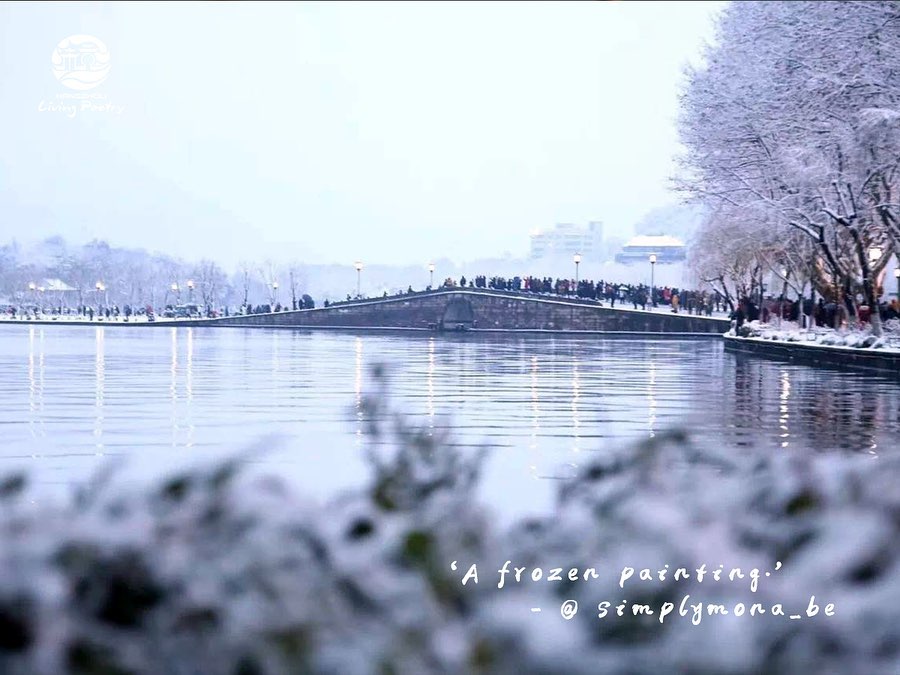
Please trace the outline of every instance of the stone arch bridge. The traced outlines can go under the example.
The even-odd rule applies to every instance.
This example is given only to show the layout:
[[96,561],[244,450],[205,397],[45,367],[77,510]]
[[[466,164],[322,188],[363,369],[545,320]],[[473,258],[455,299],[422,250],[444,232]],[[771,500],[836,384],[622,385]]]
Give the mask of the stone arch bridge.
[[728,330],[730,322],[724,319],[660,312],[632,310],[630,306],[621,308],[602,307],[593,301],[523,293],[467,288],[448,288],[389,297],[337,303],[323,308],[180,322],[179,325],[317,328],[359,328],[461,331],[567,331],[697,334],[721,334]]

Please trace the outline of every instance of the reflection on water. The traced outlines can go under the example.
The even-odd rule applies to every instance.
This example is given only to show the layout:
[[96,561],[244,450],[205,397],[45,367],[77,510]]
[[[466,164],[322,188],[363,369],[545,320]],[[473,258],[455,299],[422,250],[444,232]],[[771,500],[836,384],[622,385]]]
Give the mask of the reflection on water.
[[779,418],[779,427],[782,432],[780,436],[783,440],[780,447],[789,447],[790,430],[788,425],[789,417],[789,412],[788,403],[790,396],[790,373],[783,367],[780,374],[780,387],[781,393],[780,397]]
[[43,349],[35,346],[35,339],[43,340],[43,329],[38,329],[31,327],[29,331],[28,382],[29,382],[28,391],[29,408],[28,421],[30,435],[35,438],[44,435],[43,422],[43,400],[44,364]]
[[494,447],[486,472],[485,493],[504,508],[527,509],[549,498],[551,480],[567,478],[589,453],[603,452],[625,438],[645,438],[679,424],[736,449],[756,443],[789,452],[840,450],[875,454],[890,449],[899,428],[900,385],[861,374],[827,371],[724,353],[720,341],[622,340],[413,335],[403,336],[170,328],[146,330],[11,326],[0,331],[0,429],[3,437],[0,464],[25,461],[43,485],[71,485],[95,471],[103,455],[124,455],[139,476],[147,476],[181,462],[237,450],[272,433],[288,439],[285,448],[260,459],[323,496],[361,481],[367,475],[359,450],[364,438],[362,399],[370,385],[369,366],[380,361],[389,364],[394,401],[432,432],[451,429],[457,445]]
[[171,356],[170,379],[169,391],[171,398],[171,403],[172,447],[177,447],[179,434],[178,419],[178,392],[177,388],[178,380],[178,328],[170,328],[171,340],[171,346],[170,350]]
[[[897,435],[900,424],[900,386],[897,381],[872,375],[817,369],[757,359],[743,355],[727,354],[726,358],[732,364],[726,373],[725,405],[731,420],[727,428],[734,433],[735,444],[745,444],[749,439],[770,444],[770,429],[777,430],[777,447],[819,451],[839,449],[876,455],[880,449],[887,451],[896,444],[891,442]],[[773,405],[777,405],[777,418],[771,419],[767,413]]]
[[579,362],[577,356],[573,356],[572,363],[572,386],[573,390],[572,395],[572,429],[573,443],[572,448],[575,453],[579,451],[581,427],[579,412],[580,385],[579,376]]
[[[185,396],[186,400],[185,411],[185,422],[187,429],[187,437],[185,443],[185,447],[189,448],[193,446],[194,442],[194,425],[192,417],[193,389],[193,343],[194,329],[189,327],[185,329],[186,354],[185,371]],[[277,363],[277,350],[273,350],[273,358]]]
[[428,363],[427,386],[427,396],[428,422],[432,434],[434,429],[435,403],[434,397],[435,395],[434,385],[435,367],[435,340],[433,337],[428,339]]
[[538,440],[540,433],[540,414],[538,391],[538,360],[536,356],[531,356],[530,372],[531,378],[530,382],[531,402],[531,434],[529,448],[530,450],[529,469],[531,476],[537,477],[537,460]]
[[657,373],[655,360],[651,358],[647,364],[647,387],[648,429],[648,436],[652,438],[655,434],[656,413],[657,403],[655,396],[656,379]]
[[[95,420],[94,431],[96,454],[103,455],[103,416],[104,396],[105,374],[105,365],[104,328],[95,328]],[[43,349],[40,356],[43,360]]]
[[356,425],[356,444],[359,448],[362,444],[364,414],[363,409],[363,369],[364,365],[363,358],[363,339],[358,336],[355,340],[355,403]]

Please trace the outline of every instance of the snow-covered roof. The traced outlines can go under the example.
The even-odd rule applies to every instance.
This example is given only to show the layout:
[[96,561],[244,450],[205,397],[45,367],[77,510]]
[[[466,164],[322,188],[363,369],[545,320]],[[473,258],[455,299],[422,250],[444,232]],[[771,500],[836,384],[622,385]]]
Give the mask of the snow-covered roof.
[[59,279],[45,279],[42,285],[46,291],[63,292],[69,292],[77,290]]
[[632,238],[624,245],[628,247],[683,247],[685,243],[674,237],[663,235],[640,235]]

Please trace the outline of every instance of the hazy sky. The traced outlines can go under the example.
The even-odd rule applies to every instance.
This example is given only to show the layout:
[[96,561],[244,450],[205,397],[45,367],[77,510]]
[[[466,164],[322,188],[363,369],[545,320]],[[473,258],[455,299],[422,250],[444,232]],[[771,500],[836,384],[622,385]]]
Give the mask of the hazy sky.
[[[682,67],[712,35],[712,19],[723,3],[687,2],[300,4],[6,3],[0,5],[0,239],[31,239],[59,233],[75,241],[99,237],[117,245],[140,246],[193,258],[208,254],[230,264],[240,258],[296,257],[309,262],[415,263],[441,257],[463,260],[527,252],[529,231],[558,222],[604,221],[609,231],[627,233],[645,211],[676,200],[667,190],[677,144],[674,123]],[[78,33],[97,37],[108,47],[109,71],[105,82],[86,92],[96,105],[110,110],[81,111],[84,100],[60,97],[77,94],[57,81],[50,58],[61,40]]]

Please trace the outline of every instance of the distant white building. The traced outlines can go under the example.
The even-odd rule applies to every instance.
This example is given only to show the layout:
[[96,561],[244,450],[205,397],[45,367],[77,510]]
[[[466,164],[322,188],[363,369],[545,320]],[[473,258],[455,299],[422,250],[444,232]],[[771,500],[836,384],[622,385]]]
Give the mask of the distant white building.
[[578,252],[585,260],[598,259],[602,254],[603,232],[603,223],[599,221],[592,221],[585,227],[569,223],[556,224],[553,229],[532,232],[530,246],[530,259],[540,259],[565,256],[573,256]]
[[686,248],[683,241],[667,235],[640,235],[632,238],[624,245],[621,252],[616,255],[616,262],[627,264],[649,262],[650,255],[656,255],[656,262],[662,264],[681,262],[686,259]]
[[41,288],[49,292],[67,293],[68,292],[77,292],[77,289],[59,279],[45,279],[41,285],[40,283]]

